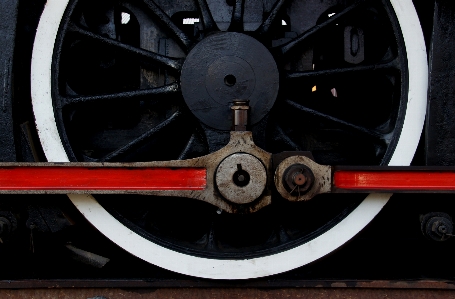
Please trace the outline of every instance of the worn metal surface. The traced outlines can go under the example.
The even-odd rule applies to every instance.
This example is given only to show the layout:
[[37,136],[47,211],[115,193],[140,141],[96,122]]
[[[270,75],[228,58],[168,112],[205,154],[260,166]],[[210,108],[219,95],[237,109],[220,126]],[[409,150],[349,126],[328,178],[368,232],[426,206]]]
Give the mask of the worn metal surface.
[[244,204],[249,203],[259,198],[266,188],[267,182],[267,170],[261,162],[261,161],[251,155],[242,153],[237,153],[227,157],[219,165],[215,175],[216,185],[219,191],[223,197],[232,202],[239,204]]
[[[250,109],[248,100],[236,100],[231,107],[233,119],[232,131],[248,131]],[[235,84],[236,80],[235,76],[229,75],[225,78],[228,84]]]
[[[332,171],[331,166],[327,166],[318,164],[309,158],[304,156],[292,156],[285,159],[280,163],[275,171],[274,181],[275,179],[275,186],[280,195],[286,199],[292,201],[304,201],[312,198],[318,194],[331,192],[331,185]],[[314,175],[314,182],[310,188],[301,192],[289,192],[283,183],[283,178],[285,177],[287,169],[296,164],[302,164],[310,168]]]
[[271,203],[271,191],[267,189],[263,192],[260,198],[248,204],[242,205],[235,204],[223,198],[214,185],[216,171],[220,163],[227,157],[233,154],[240,152],[252,155],[256,158],[268,169],[270,169],[271,163],[271,154],[263,150],[254,144],[252,133],[248,131],[235,131],[230,133],[231,138],[228,144],[221,149],[209,155],[197,158],[186,160],[165,161],[161,162],[146,162],[158,165],[166,165],[166,167],[180,167],[184,166],[197,167],[205,167],[207,171],[207,185],[205,190],[200,191],[196,190],[190,191],[165,191],[145,192],[140,194],[158,195],[163,196],[175,196],[192,198],[204,201],[214,205],[230,213],[252,213]]
[[287,191],[291,194],[296,195],[300,193],[306,193],[313,185],[315,179],[313,173],[310,168],[303,164],[295,164],[286,169],[282,178],[282,183]]

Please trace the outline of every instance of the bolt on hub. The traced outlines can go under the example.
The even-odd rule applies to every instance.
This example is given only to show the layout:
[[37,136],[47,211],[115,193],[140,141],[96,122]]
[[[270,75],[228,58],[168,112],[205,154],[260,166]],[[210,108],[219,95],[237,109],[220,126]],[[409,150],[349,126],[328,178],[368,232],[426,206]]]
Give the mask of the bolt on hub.
[[307,193],[313,185],[315,179],[312,171],[306,166],[302,164],[294,164],[287,168],[284,173],[282,180],[283,180],[283,184],[286,190],[292,195],[299,195]]

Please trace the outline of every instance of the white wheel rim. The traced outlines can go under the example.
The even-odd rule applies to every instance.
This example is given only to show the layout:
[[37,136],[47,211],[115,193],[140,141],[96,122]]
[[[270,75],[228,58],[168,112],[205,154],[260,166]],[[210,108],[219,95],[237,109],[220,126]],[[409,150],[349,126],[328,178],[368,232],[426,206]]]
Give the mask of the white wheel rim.
[[[358,207],[339,223],[325,233],[306,243],[286,251],[263,257],[238,260],[222,260],[203,258],[187,255],[162,247],[140,236],[123,225],[111,215],[90,195],[79,195],[69,194],[68,196],[81,213],[102,233],[116,244],[132,254],[148,262],[172,271],[193,276],[216,279],[243,279],[267,276],[287,271],[305,265],[322,257],[343,245],[367,225],[380,211],[392,194],[370,194]],[[31,83],[32,101],[38,134],[46,156],[49,162],[69,162],[57,129],[51,95],[51,70],[53,50],[60,23],[69,0],[48,0],[38,27],[33,50],[31,73]],[[425,45],[418,18],[411,0],[390,0],[398,18],[406,47],[409,72],[409,92],[406,115],[400,137],[389,165],[409,165],[417,147],[425,118],[428,70]]]

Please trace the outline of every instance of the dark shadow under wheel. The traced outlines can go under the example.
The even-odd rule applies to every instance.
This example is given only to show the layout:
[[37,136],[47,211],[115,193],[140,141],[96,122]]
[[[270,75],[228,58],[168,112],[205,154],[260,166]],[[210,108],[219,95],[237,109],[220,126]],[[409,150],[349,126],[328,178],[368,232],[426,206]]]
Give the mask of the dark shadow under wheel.
[[[427,65],[423,41],[412,1],[343,1],[279,0],[269,7],[239,0],[230,5],[224,1],[82,1],[48,1],[38,28],[32,64],[32,84],[33,106],[41,142],[48,161],[140,161],[184,159],[205,155],[224,146],[229,139],[229,106],[234,98],[247,98],[252,104],[252,130],[256,144],[269,152],[311,150],[317,163],[359,165],[405,165],[410,163],[419,139],[425,113]],[[143,259],[165,268],[190,275],[213,278],[248,278],[275,274],[312,262],[339,247],[361,230],[381,209],[391,195],[370,195],[366,198],[353,196],[323,196],[305,203],[289,203],[277,197],[271,206],[251,215],[231,215],[205,203],[187,199],[132,196],[102,196],[70,195],[71,200],[91,223],[121,247]],[[264,51],[264,64],[254,62],[259,51]]]

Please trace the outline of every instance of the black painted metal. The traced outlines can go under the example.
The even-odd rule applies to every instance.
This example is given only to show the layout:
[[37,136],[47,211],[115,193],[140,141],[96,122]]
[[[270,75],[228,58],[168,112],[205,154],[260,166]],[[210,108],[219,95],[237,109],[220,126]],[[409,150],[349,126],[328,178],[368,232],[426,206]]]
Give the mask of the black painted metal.
[[331,26],[334,26],[337,22],[341,22],[347,18],[358,8],[363,4],[364,0],[359,0],[355,2],[355,3],[336,14],[321,24],[317,24],[301,34],[297,37],[289,42],[279,47],[277,50],[280,54],[284,55],[291,51],[295,48],[300,46],[314,36],[319,32],[325,30]]
[[136,55],[146,62],[150,61],[154,63],[160,64],[174,70],[180,71],[183,61],[180,59],[169,57],[141,49],[115,40],[110,38],[107,38],[84,29],[73,23],[69,25],[69,31],[77,33],[85,37],[96,41],[102,44],[116,48],[120,49],[127,54]]
[[454,120],[455,110],[455,54],[454,50],[455,46],[455,2],[448,0],[437,0],[435,4],[434,17],[434,22],[430,55],[429,64],[430,62],[429,95],[426,125],[426,141],[425,145],[427,165],[455,165],[455,144],[454,140],[455,132],[455,124]]
[[233,10],[232,14],[231,23],[229,28],[228,31],[233,32],[243,32],[244,30],[244,25],[243,21],[245,5],[245,0],[235,0],[235,2],[233,6]]
[[119,157],[123,156],[136,150],[148,140],[152,138],[166,127],[180,117],[181,117],[181,113],[176,111],[173,115],[163,122],[153,128],[122,147],[117,149],[105,156],[98,160],[103,161],[111,161]]
[[230,108],[235,100],[248,100],[251,107],[250,125],[255,125],[269,113],[275,102],[279,87],[279,75],[277,66],[272,56],[265,46],[255,39],[245,34],[233,32],[221,32],[209,36],[196,45],[186,58],[182,71],[181,82],[183,96],[187,105],[194,115],[203,123],[215,129],[227,131],[231,129],[232,123],[232,114]]
[[190,37],[180,29],[162,9],[152,0],[143,0],[146,5],[161,22],[163,24],[167,27],[167,29],[171,31],[174,36],[178,39],[179,43],[185,47],[185,50],[189,50],[189,49],[193,43]]
[[259,35],[263,35],[267,34],[272,26],[276,22],[280,20],[276,18],[278,18],[280,13],[283,8],[283,6],[287,0],[277,0],[274,5],[269,14],[262,24],[261,25],[256,31]]
[[0,65],[0,126],[1,130],[0,137],[0,161],[6,162],[9,161],[16,161],[16,152],[15,141],[13,131],[13,113],[12,109],[13,95],[13,67],[16,30],[17,23],[18,3],[20,1],[13,0],[9,1],[0,1],[0,42],[1,46]]
[[201,17],[201,19],[202,23],[206,32],[218,31],[219,30],[217,25],[213,17],[207,2],[204,0],[197,0]]
[[109,101],[121,101],[125,102],[137,100],[155,100],[153,101],[162,100],[160,101],[166,100],[166,97],[172,96],[180,91],[180,86],[175,83],[171,84],[154,88],[132,91],[120,92],[112,94],[102,95],[87,96],[83,96],[61,97],[60,101],[61,107],[58,108],[62,108],[68,105],[72,105],[76,104],[93,102],[98,101],[100,102],[105,101],[109,104]]

